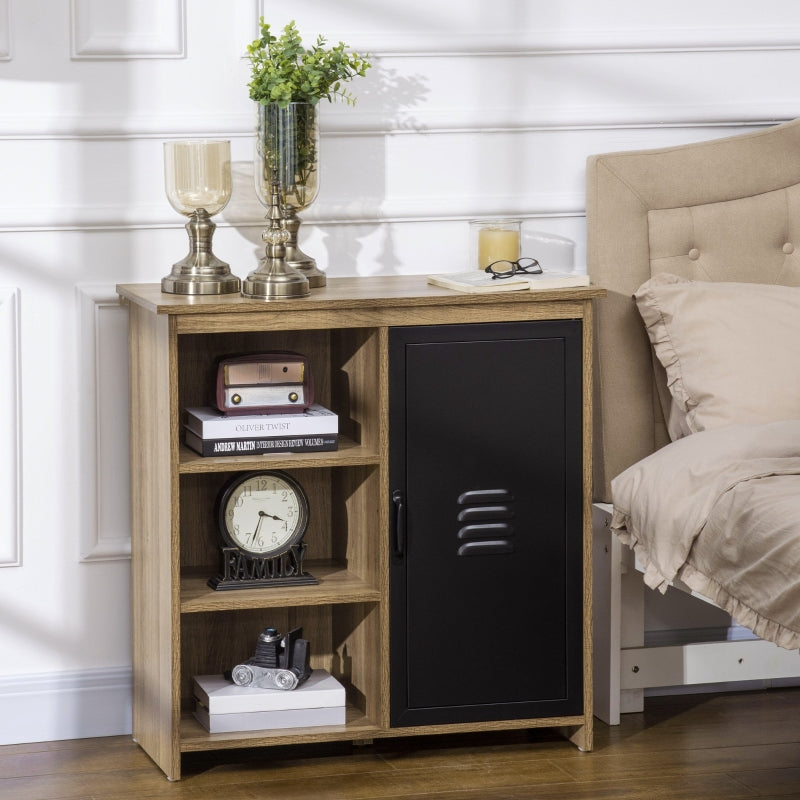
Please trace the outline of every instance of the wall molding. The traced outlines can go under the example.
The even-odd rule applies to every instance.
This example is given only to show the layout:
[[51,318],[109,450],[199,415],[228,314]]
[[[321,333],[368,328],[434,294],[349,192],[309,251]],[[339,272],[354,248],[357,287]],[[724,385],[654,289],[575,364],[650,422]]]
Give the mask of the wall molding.
[[707,27],[644,27],[589,29],[564,27],[556,29],[481,31],[438,30],[391,33],[387,32],[354,32],[348,36],[348,42],[354,50],[369,52],[374,58],[450,57],[463,55],[474,56],[527,56],[569,54],[583,55],[639,53],[673,53],[792,50],[800,48],[800,26],[725,26],[721,24]]
[[[138,13],[130,15],[134,5],[120,0],[106,0],[101,4],[88,0],[70,0],[72,60],[167,58],[185,58],[185,0],[150,0],[148,8],[143,0],[137,0],[135,7]],[[124,24],[115,24],[115,20],[108,19],[108,15],[113,17],[115,10],[119,13]],[[103,9],[103,14],[98,14],[98,9]]]
[[[303,212],[303,220],[311,225],[326,226],[344,224],[370,224],[462,220],[474,217],[476,208],[482,208],[487,216],[507,215],[531,219],[558,216],[580,216],[584,214],[585,198],[582,192],[566,192],[492,197],[482,193],[416,198],[401,197],[393,198],[366,197],[362,200],[349,202],[319,200]],[[134,205],[127,206],[56,206],[14,209],[13,214],[4,214],[4,221],[0,226],[0,232],[92,231],[155,229],[183,229],[181,220],[167,214],[153,215],[150,205]],[[215,217],[217,227],[264,228],[263,209],[253,197],[252,209],[239,209],[235,215]],[[94,318],[95,310],[88,306],[83,313],[87,321]],[[103,310],[121,313],[110,299]]]
[[[540,27],[532,23],[521,28],[492,28],[493,21],[471,13],[480,3],[467,3],[462,14],[446,26],[440,23],[408,30],[383,24],[379,29],[354,29],[331,32],[329,38],[335,41],[342,36],[353,50],[370,53],[373,58],[430,56],[437,57],[496,55],[546,55],[554,53],[587,54],[641,52],[683,52],[793,49],[800,47],[800,26],[763,24],[752,26],[737,25],[710,13],[707,21],[695,15],[695,26],[642,25],[619,27],[582,27],[574,22],[584,19],[580,13],[574,13],[556,28]],[[258,19],[262,16],[269,20],[274,9],[268,0],[258,0],[253,17],[254,37],[258,35]],[[501,4],[497,14],[498,21],[512,4]],[[411,3],[410,9],[424,8],[424,4]],[[677,19],[687,18],[679,9]]]
[[132,732],[132,671],[130,666],[109,668],[4,677],[0,677],[0,745],[122,735]]
[[21,405],[21,368],[20,295],[17,287],[0,287],[0,337],[5,345],[0,351],[0,416],[5,422],[0,428],[0,506],[3,510],[3,523],[0,527],[0,567],[17,567],[22,565],[22,489],[21,482],[22,468]]
[[120,303],[112,285],[79,285],[77,289],[80,325],[80,365],[79,384],[82,388],[80,447],[81,468],[80,561],[87,562],[129,559],[131,551],[129,472],[129,430],[127,308]]
[[[346,109],[333,106],[320,116],[321,136],[399,136],[423,133],[434,135],[457,133],[596,131],[615,129],[643,130],[672,128],[689,129],[724,127],[765,126],[796,118],[798,109],[788,100],[762,103],[744,102],[737,103],[650,105],[640,103],[621,106],[512,106],[492,108],[493,126],[486,127],[485,109],[445,106],[414,109],[398,113],[371,111],[364,105]],[[254,121],[250,113],[210,112],[202,115],[173,115],[166,113],[150,115],[4,115],[0,120],[0,140],[37,140],[76,141],[162,139],[201,136],[211,138],[252,138]]]
[[11,21],[10,0],[0,0],[0,61],[7,61],[11,60]]

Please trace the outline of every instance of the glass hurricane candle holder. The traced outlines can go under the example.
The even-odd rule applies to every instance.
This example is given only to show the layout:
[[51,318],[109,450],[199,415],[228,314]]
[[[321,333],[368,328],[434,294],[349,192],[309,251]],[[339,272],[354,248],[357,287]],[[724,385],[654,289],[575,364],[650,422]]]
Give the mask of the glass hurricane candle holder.
[[279,184],[283,225],[288,232],[285,260],[289,266],[302,272],[312,289],[326,285],[326,274],[319,270],[314,259],[303,252],[298,245],[298,232],[301,222],[296,213],[308,207],[316,199],[319,188],[319,169],[318,165],[319,143],[318,109],[310,103],[295,102],[282,109],[277,103],[257,104],[257,127],[255,141],[255,189],[261,204],[270,207],[273,175],[277,174]]
[[230,144],[229,140],[180,140],[164,142],[165,191],[171,206],[179,213],[190,218],[185,226],[191,246],[188,255],[174,264],[171,273],[161,280],[162,291],[170,293],[210,295],[240,292],[240,279],[231,274],[229,264],[217,258],[212,251],[212,238],[216,226],[210,219],[225,207],[230,199],[232,190]]

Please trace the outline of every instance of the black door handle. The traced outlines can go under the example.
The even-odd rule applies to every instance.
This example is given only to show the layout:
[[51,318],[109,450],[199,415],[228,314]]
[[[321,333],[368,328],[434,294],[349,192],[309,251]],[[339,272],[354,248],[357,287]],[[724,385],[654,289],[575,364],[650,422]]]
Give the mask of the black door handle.
[[405,518],[406,512],[403,492],[400,490],[394,490],[392,494],[392,500],[395,506],[394,545],[394,555],[398,558],[403,558],[404,554],[406,532],[405,528],[406,524]]

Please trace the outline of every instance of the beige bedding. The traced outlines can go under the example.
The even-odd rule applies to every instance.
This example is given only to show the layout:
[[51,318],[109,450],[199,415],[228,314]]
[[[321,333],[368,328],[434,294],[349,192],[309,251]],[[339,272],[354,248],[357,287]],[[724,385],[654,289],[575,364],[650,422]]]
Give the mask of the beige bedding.
[[732,425],[699,432],[669,444],[625,470],[611,484],[613,507],[612,528],[622,541],[632,547],[645,570],[646,585],[664,591],[676,577],[729,613],[759,636],[789,649],[800,649],[800,419],[755,425]]

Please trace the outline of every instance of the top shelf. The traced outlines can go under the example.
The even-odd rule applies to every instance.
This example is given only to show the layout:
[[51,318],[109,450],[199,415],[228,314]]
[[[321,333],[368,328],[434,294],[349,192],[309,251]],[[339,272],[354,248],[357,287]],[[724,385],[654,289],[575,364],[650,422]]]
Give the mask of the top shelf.
[[471,294],[428,285],[426,275],[406,275],[363,278],[330,278],[326,287],[315,289],[306,297],[277,299],[266,301],[247,298],[240,294],[193,296],[162,293],[160,284],[118,284],[116,290],[121,297],[159,314],[176,315],[196,315],[225,313],[244,314],[268,311],[314,311],[351,308],[375,310],[385,308],[435,306],[511,304],[552,301],[580,301],[604,295],[606,291],[595,286],[546,290]]

